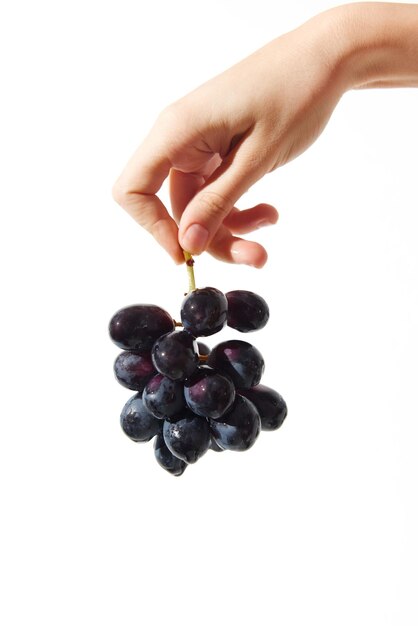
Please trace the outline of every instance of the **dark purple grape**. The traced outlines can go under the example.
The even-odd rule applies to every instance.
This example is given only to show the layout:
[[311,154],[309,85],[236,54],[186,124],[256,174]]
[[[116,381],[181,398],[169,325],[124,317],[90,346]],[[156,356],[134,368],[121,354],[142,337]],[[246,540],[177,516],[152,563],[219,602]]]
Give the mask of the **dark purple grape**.
[[165,443],[162,433],[159,433],[155,439],[154,450],[155,457],[160,466],[174,476],[181,476],[187,467],[187,463],[181,459],[172,454]]
[[121,427],[127,436],[134,441],[139,442],[146,442],[152,439],[161,429],[162,422],[154,417],[145,407],[140,393],[137,393],[127,401],[122,411],[120,418]]
[[145,407],[158,419],[163,419],[175,416],[185,409],[185,403],[183,390],[183,386],[180,382],[174,381],[160,374],[156,374],[146,385],[142,396]]
[[116,312],[112,318],[109,325],[109,331],[111,339],[122,349],[140,351],[150,351],[156,339],[162,335],[174,329],[174,322],[170,315],[163,309],[155,305],[143,304],[139,304],[126,307]]
[[200,289],[196,289],[188,294],[182,303],[181,312],[181,317],[184,328],[195,337],[211,335],[221,330],[226,323],[227,317],[227,301],[225,295],[216,288],[207,287]]
[[186,403],[194,413],[203,417],[216,419],[221,417],[232,405],[235,398],[235,388],[231,380],[207,366],[202,366],[188,379],[184,382],[184,394]]
[[252,388],[239,391],[239,393],[251,401],[257,409],[260,416],[262,430],[271,431],[278,429],[282,424],[287,415],[287,406],[282,396],[274,390],[264,385],[260,384]]
[[195,463],[209,449],[210,437],[209,423],[206,419],[186,411],[183,416],[176,419],[167,420],[164,422],[163,431],[164,440],[169,450],[177,457],[188,463]]
[[123,351],[116,359],[114,365],[114,371],[116,378],[120,384],[132,390],[142,391],[148,381],[156,372],[154,365],[153,365],[150,353],[142,354],[129,351]]
[[201,342],[197,342],[198,352],[200,356],[208,356],[210,353],[210,348],[205,344]]
[[237,395],[232,409],[219,420],[210,420],[210,428],[212,437],[219,446],[225,450],[240,451],[248,450],[255,442],[261,429],[260,418],[256,408],[251,402],[242,396]]
[[227,325],[241,332],[250,332],[258,330],[262,328],[266,325],[269,318],[269,309],[265,300],[260,296],[250,291],[242,290],[236,290],[225,293],[228,304]]
[[197,344],[193,337],[187,332],[183,330],[179,331],[177,330],[166,334],[156,340],[152,350],[152,358],[155,368],[162,374],[173,380],[183,380],[194,372],[199,363],[199,357],[197,351]]
[[264,371],[264,360],[260,352],[253,346],[245,341],[237,340],[229,340],[219,344],[212,349],[208,359],[207,364],[230,378],[238,389],[244,389],[252,387],[258,384]]

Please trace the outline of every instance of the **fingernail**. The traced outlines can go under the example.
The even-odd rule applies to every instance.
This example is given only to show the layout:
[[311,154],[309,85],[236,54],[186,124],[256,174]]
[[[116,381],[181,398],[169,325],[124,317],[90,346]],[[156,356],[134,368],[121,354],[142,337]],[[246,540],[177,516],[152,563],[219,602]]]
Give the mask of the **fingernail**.
[[209,233],[206,228],[199,224],[193,224],[188,227],[181,239],[181,244],[184,250],[194,254],[198,254],[204,251],[209,238]]

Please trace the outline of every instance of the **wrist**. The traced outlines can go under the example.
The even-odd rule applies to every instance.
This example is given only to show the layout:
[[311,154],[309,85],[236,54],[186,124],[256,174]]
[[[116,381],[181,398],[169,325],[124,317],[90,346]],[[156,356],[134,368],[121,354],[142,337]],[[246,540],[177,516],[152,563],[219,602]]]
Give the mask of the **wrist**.
[[338,33],[338,65],[345,90],[381,86],[387,87],[408,86],[418,86],[418,5],[410,4],[378,3],[363,2],[345,5],[331,9]]

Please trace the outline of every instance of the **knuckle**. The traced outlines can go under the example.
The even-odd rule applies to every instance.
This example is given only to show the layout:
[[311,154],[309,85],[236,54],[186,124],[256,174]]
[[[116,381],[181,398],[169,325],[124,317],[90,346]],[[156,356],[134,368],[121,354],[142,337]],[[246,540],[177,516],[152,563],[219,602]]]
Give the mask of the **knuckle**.
[[126,203],[126,199],[128,194],[127,191],[119,180],[117,180],[114,184],[112,188],[112,196],[115,201],[121,206],[124,206]]
[[232,201],[225,195],[219,193],[211,190],[203,190],[199,195],[199,204],[201,208],[207,216],[212,217],[219,216],[219,214],[224,214],[229,213],[233,205]]
[[180,101],[171,104],[161,111],[154,126],[154,138],[157,143],[162,143],[162,148],[170,160],[183,159],[182,150],[189,140],[191,127],[190,120],[191,118],[186,108]]
[[181,122],[183,118],[182,107],[180,102],[174,102],[169,105],[162,110],[159,115],[157,119],[157,124],[165,128],[170,128],[174,127]]

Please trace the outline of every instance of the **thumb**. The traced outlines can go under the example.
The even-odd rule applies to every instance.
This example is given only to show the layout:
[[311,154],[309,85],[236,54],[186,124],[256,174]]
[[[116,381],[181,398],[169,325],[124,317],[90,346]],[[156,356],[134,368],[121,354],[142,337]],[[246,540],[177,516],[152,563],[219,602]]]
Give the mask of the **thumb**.
[[265,173],[266,169],[257,157],[257,151],[253,149],[253,143],[248,139],[236,147],[223,161],[192,199],[184,210],[179,225],[179,243],[183,249],[193,254],[199,254],[207,249],[226,216],[230,213],[238,199]]

